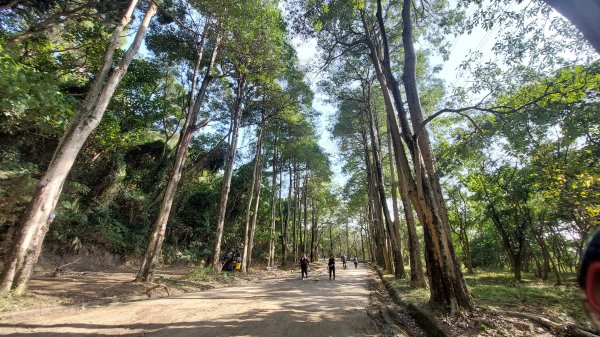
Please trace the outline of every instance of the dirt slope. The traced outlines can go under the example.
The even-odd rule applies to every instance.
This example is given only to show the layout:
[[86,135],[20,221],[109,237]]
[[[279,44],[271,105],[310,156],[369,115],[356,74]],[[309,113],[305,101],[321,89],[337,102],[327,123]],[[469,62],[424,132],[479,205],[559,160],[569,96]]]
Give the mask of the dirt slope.
[[378,325],[366,314],[369,303],[369,285],[372,279],[368,271],[362,265],[357,269],[338,270],[336,281],[329,281],[323,268],[311,271],[307,280],[302,280],[295,274],[277,279],[260,281],[234,287],[212,289],[202,292],[166,298],[105,306],[95,308],[48,311],[33,313],[17,313],[0,317],[0,335],[40,336],[55,337],[90,336],[259,336],[379,336]]

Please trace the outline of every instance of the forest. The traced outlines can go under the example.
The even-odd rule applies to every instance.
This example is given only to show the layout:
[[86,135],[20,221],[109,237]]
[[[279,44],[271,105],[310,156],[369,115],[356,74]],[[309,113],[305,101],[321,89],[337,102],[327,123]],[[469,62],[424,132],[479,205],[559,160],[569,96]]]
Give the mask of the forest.
[[[26,294],[30,277],[49,258],[108,253],[115,258],[107,268],[126,264],[136,267],[136,282],[152,282],[157,267],[183,263],[219,273],[228,254],[240,254],[240,273],[263,268],[296,268],[303,252],[314,262],[344,255],[370,261],[408,292],[422,296],[432,307],[472,312],[483,300],[473,282],[487,273],[500,273],[505,283],[520,288],[535,283],[568,290],[574,300],[580,261],[600,219],[600,44],[587,27],[573,19],[558,1],[474,0],[235,0],[0,0],[0,293]],[[479,32],[462,60],[452,60],[459,36]],[[459,64],[453,83],[444,76],[449,60]],[[589,0],[589,13],[600,13],[600,5]],[[315,43],[309,59],[300,47]]]

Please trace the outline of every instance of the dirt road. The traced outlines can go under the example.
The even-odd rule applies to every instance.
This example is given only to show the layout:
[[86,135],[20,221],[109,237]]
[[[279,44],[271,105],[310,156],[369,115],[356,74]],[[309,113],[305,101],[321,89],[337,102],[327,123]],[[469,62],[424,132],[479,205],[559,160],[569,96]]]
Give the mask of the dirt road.
[[324,268],[319,268],[309,272],[309,279],[303,280],[295,273],[283,278],[252,283],[242,286],[216,289],[173,297],[104,306],[96,308],[48,311],[41,313],[23,313],[0,318],[0,335],[60,337],[87,336],[170,336],[303,336],[379,336],[378,325],[369,316],[366,309],[369,305],[369,285],[373,278],[362,263],[356,271],[350,264],[347,270],[338,269],[336,281],[329,281]]

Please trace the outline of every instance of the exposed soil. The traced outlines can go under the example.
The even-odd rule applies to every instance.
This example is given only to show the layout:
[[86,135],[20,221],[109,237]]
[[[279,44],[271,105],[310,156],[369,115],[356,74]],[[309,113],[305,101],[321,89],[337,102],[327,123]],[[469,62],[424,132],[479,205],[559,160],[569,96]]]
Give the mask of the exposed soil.
[[[48,273],[36,275],[30,285],[32,302],[16,310],[0,314],[0,335],[17,335],[59,337],[82,336],[302,336],[357,336],[406,335],[384,319],[382,313],[383,303],[374,300],[374,290],[377,286],[376,275],[361,265],[356,269],[339,270],[336,281],[330,281],[321,265],[313,264],[307,280],[301,280],[298,271],[257,271],[244,278],[237,277],[227,284],[196,283],[182,280],[189,268],[165,268],[157,274],[162,284],[140,284],[131,282],[135,275],[134,270],[111,273],[89,272],[61,272],[54,276]],[[157,299],[140,300],[163,296]]]

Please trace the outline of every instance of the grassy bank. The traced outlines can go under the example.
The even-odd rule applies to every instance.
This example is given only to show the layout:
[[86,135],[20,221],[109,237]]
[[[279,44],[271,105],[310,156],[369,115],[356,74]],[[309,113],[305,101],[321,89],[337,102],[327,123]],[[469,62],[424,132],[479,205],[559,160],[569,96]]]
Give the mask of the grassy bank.
[[[543,281],[530,274],[525,273],[521,282],[515,282],[513,275],[509,272],[499,271],[483,271],[479,270],[473,275],[465,275],[465,279],[477,306],[485,306],[499,309],[532,313],[545,315],[551,318],[567,322],[571,321],[583,326],[589,326],[589,320],[582,306],[580,294],[575,281],[575,275],[563,275],[563,285],[556,286],[553,280]],[[386,275],[386,278],[399,288],[404,300],[425,305],[429,299],[429,289],[410,289],[408,280],[394,280],[392,275]]]

